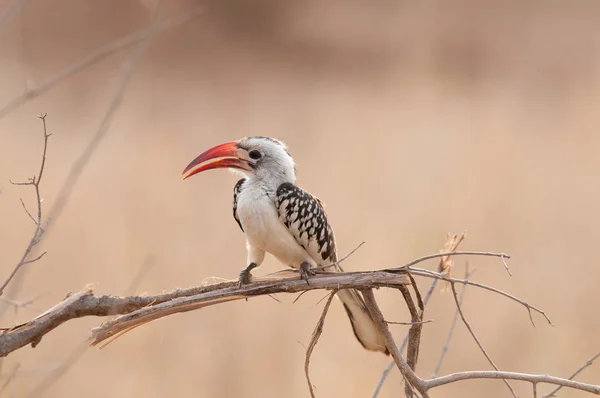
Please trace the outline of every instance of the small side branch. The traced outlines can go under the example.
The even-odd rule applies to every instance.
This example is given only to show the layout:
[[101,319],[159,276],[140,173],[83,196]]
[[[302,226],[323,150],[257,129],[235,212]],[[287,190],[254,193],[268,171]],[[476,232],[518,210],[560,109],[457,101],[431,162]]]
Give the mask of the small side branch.
[[29,258],[34,248],[40,241],[45,231],[42,222],[43,217],[42,210],[42,203],[43,201],[40,190],[40,184],[42,180],[46,159],[48,140],[51,135],[47,130],[46,117],[46,113],[38,116],[41,120],[43,125],[43,134],[44,142],[41,163],[37,176],[35,175],[25,182],[19,182],[9,181],[14,185],[28,185],[33,186],[35,192],[37,207],[37,215],[35,218],[27,208],[22,198],[21,203],[28,217],[34,221],[36,227],[33,234],[20,260],[15,266],[5,281],[0,287],[0,297],[3,294],[5,289],[22,267],[28,264],[38,261],[46,254],[45,252],[32,259]]
[[325,320],[327,314],[332,300],[338,290],[334,290],[329,294],[321,315],[314,330],[309,344],[306,351],[305,362],[304,370],[309,389],[310,394],[312,398],[315,398],[315,394],[309,373],[309,369],[310,359],[313,351],[322,333]]

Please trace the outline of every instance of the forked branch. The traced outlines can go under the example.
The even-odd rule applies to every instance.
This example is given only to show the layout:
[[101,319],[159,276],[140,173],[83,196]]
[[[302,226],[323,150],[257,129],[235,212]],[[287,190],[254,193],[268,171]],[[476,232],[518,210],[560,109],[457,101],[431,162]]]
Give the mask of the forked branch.
[[12,185],[33,186],[36,199],[36,205],[37,211],[35,217],[27,208],[24,201],[21,198],[21,203],[28,217],[34,222],[35,226],[34,232],[20,260],[15,266],[5,281],[0,286],[0,296],[2,296],[5,288],[12,280],[20,269],[24,266],[40,260],[46,253],[44,252],[34,258],[29,258],[34,248],[40,241],[45,231],[43,224],[42,204],[43,200],[40,190],[40,184],[42,180],[46,159],[48,140],[51,135],[47,130],[46,119],[46,113],[38,116],[43,125],[43,135],[44,141],[39,171],[37,175],[33,175],[28,181],[18,182],[10,181]]

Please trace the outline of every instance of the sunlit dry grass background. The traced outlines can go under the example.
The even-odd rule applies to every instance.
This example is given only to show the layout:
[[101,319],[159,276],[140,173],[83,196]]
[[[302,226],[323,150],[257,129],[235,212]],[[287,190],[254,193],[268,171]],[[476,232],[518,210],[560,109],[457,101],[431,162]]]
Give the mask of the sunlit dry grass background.
[[[156,34],[138,67],[107,133],[88,163],[68,202],[41,245],[47,257],[28,268],[22,289],[11,299],[24,300],[42,295],[28,308],[4,307],[1,326],[22,322],[91,282],[99,293],[123,294],[146,261],[152,264],[133,293],[154,292],[195,285],[212,276],[234,279],[245,264],[244,237],[230,214],[234,177],[225,171],[213,171],[182,182],[180,172],[191,159],[210,146],[249,135],[268,135],[287,141],[299,167],[299,184],[326,202],[342,255],[364,240],[368,243],[344,264],[350,270],[395,266],[441,249],[447,232],[469,232],[462,249],[504,251],[512,255],[513,278],[508,276],[497,259],[470,258],[475,279],[505,289],[548,311],[556,326],[547,326],[539,316],[533,329],[523,307],[475,289],[467,290],[465,311],[500,369],[567,376],[600,348],[599,300],[600,182],[600,4],[592,1],[564,2],[373,2],[189,1],[163,1],[161,19],[202,4],[205,14],[185,24]],[[19,371],[3,396],[25,397],[42,382],[45,397],[307,397],[303,370],[304,350],[322,307],[320,291],[293,303],[291,295],[232,303],[163,319],[129,333],[101,351],[89,348],[70,368],[65,368],[99,318],[71,321],[45,337],[37,348],[25,347],[2,362],[3,381],[18,363]],[[45,209],[52,207],[69,170],[95,133],[117,87],[123,64],[135,49],[129,47],[75,75],[0,120],[0,269],[4,279],[21,255],[34,228],[19,204],[19,196],[32,206],[33,191],[10,185],[8,179],[25,179],[37,171],[42,142],[41,125],[35,114],[47,112],[51,136],[46,174],[42,186]],[[153,1],[109,1],[55,0],[30,3],[0,30],[0,106],[99,47],[147,25]],[[311,363],[318,396],[369,397],[388,359],[363,350],[354,339],[342,307],[334,302]],[[434,368],[455,308],[450,295],[437,290],[425,317],[435,321],[425,325],[418,373],[428,377]],[[441,373],[490,368],[463,326],[459,325]],[[458,383],[432,392],[438,397],[505,397],[509,393],[499,380]],[[409,318],[398,292],[377,292],[388,320],[405,321]],[[393,398],[403,393],[400,377],[394,371],[380,395]],[[579,376],[581,381],[600,382],[600,364]],[[274,272],[282,267],[270,257],[256,274]],[[407,327],[393,326],[394,335],[401,339]],[[515,384],[521,394],[530,394],[530,385]],[[586,394],[563,391],[562,397],[582,397]],[[461,275],[464,259],[458,260],[454,271]],[[0,12],[13,3],[1,0]]]

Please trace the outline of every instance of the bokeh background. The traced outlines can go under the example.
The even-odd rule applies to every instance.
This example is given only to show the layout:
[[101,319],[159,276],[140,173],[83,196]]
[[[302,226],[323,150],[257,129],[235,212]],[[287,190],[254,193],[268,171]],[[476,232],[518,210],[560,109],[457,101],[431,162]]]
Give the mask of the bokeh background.
[[[439,251],[448,232],[469,232],[461,249],[508,252],[514,277],[509,277],[497,259],[469,258],[476,280],[502,288],[546,310],[556,325],[551,328],[538,315],[533,329],[523,307],[485,291],[467,290],[464,311],[500,369],[567,376],[600,349],[599,282],[600,200],[600,3],[593,1],[453,1],[412,2],[175,0],[162,2],[159,21],[202,6],[203,14],[188,22],[156,33],[138,64],[119,108],[67,198],[60,191],[73,166],[98,131],[136,46],[124,49],[78,72],[0,119],[0,269],[3,279],[19,259],[34,229],[18,199],[34,207],[32,189],[12,186],[7,179],[24,180],[37,171],[43,141],[37,113],[46,112],[51,136],[42,191],[46,211],[60,203],[65,205],[40,245],[47,256],[27,269],[3,298],[34,301],[23,308],[0,302],[2,327],[25,321],[91,282],[98,294],[153,293],[204,283],[211,277],[234,279],[245,263],[244,237],[231,216],[232,188],[236,179],[226,171],[212,171],[183,182],[179,173],[188,162],[208,147],[247,135],[269,135],[286,141],[298,164],[299,184],[325,201],[342,256],[364,240],[366,244],[344,264],[351,270],[398,266],[414,258]],[[102,350],[82,348],[90,330],[104,319],[88,318],[68,322],[45,337],[37,348],[25,347],[2,361],[1,384],[20,366],[1,396],[90,397],[305,397],[309,395],[303,373],[304,351],[322,309],[322,292],[313,292],[293,305],[293,296],[280,295],[281,304],[267,297],[222,305],[155,321],[122,337]],[[23,2],[25,7],[0,24],[0,107],[104,45],[149,26],[154,0],[62,0],[19,2],[1,0],[0,14]],[[318,397],[369,397],[389,359],[363,350],[355,340],[342,307],[334,301],[310,367]],[[451,295],[439,286],[427,310],[419,364],[418,373],[428,378],[437,363],[455,308]],[[462,324],[458,325],[441,373],[490,368]],[[432,391],[435,397],[506,397],[509,393],[501,381],[466,381]],[[389,321],[407,321],[409,317],[399,293],[379,290],[377,296]],[[394,370],[379,396],[402,396],[403,384]],[[599,363],[579,376],[582,381],[600,383]],[[264,274],[283,268],[270,257],[255,273]],[[531,385],[512,383],[523,396],[530,394]],[[400,340],[408,327],[394,325],[393,334]],[[462,276],[465,257],[455,262],[454,273]],[[561,397],[583,397],[587,394],[564,390]]]

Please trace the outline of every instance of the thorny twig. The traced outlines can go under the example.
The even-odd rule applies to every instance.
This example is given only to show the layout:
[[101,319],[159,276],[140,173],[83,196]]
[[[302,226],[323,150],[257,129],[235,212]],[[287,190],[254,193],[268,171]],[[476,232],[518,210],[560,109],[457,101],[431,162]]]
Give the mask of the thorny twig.
[[314,349],[322,333],[325,320],[327,314],[331,303],[333,298],[338,291],[334,290],[329,294],[321,315],[316,325],[312,335],[311,340],[306,350],[304,370],[306,379],[308,384],[310,394],[312,398],[316,398],[315,397],[313,386],[310,378],[309,371],[309,365],[311,356]]
[[43,216],[42,211],[42,204],[43,200],[41,196],[40,185],[43,175],[46,159],[48,139],[52,134],[47,132],[46,117],[46,113],[38,116],[41,120],[43,125],[43,130],[44,144],[42,154],[41,164],[37,176],[35,175],[25,182],[19,182],[9,181],[14,185],[33,186],[35,191],[37,206],[37,216],[34,218],[27,208],[21,198],[21,202],[27,214],[34,222],[36,227],[27,247],[20,260],[13,269],[5,281],[0,287],[0,297],[4,292],[4,290],[18,272],[23,266],[37,261],[43,257],[47,252],[44,252],[36,257],[30,259],[29,257],[33,249],[40,241],[45,231],[42,221]]

